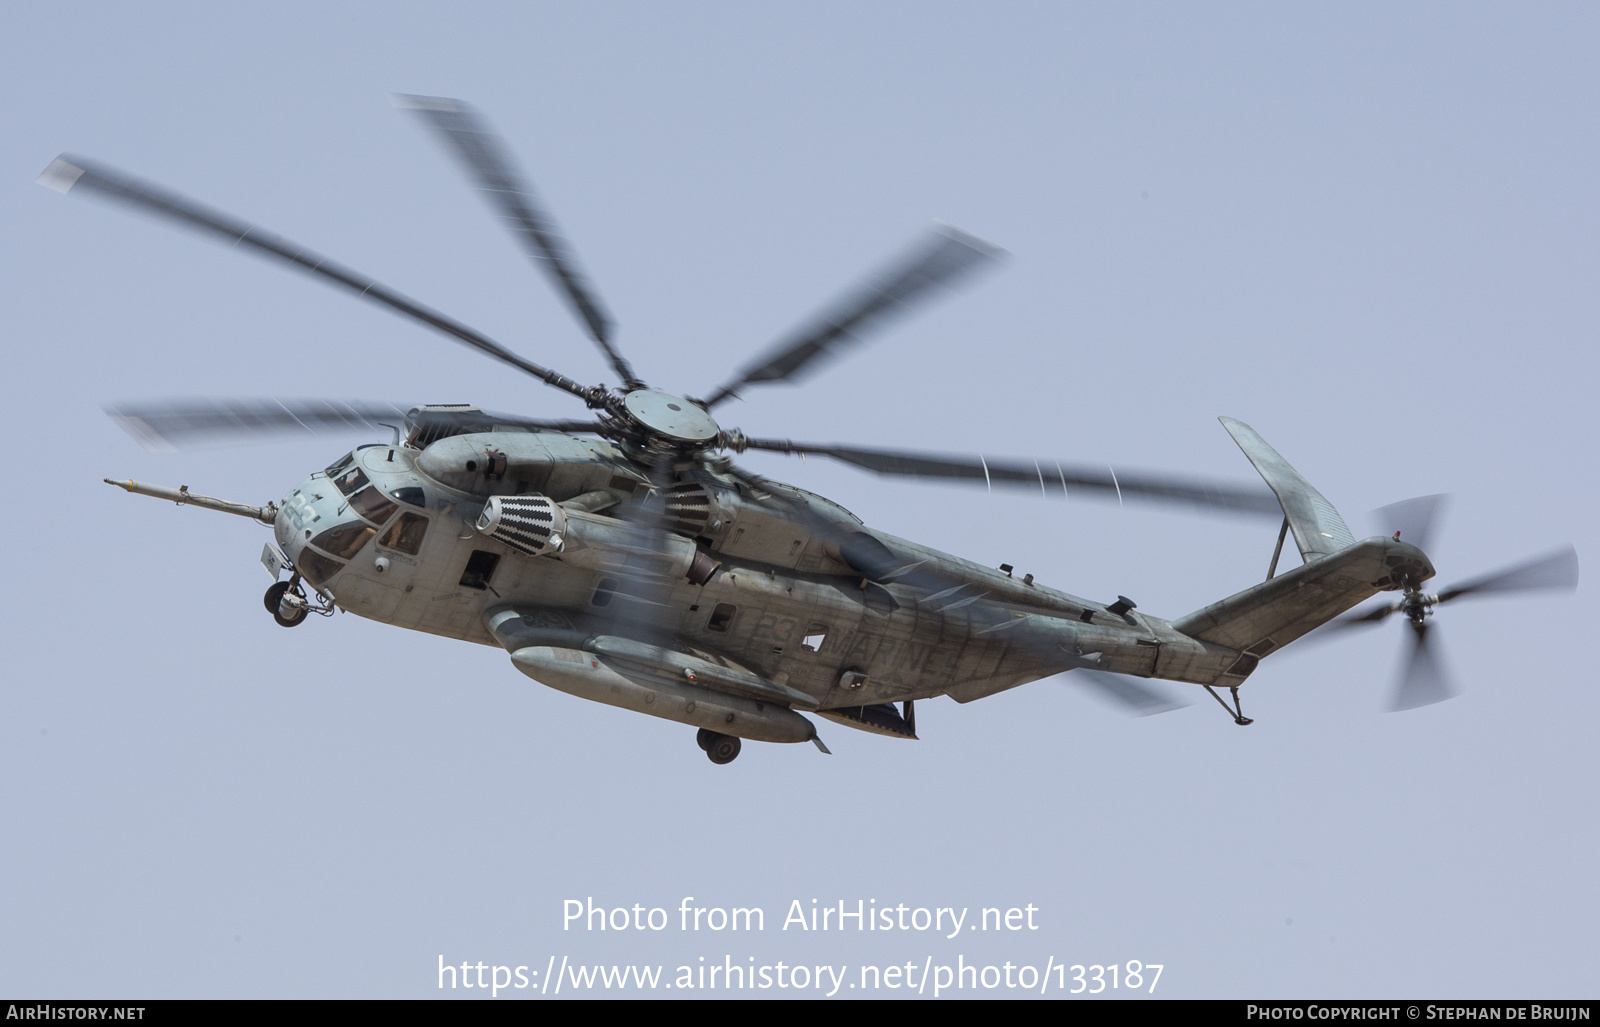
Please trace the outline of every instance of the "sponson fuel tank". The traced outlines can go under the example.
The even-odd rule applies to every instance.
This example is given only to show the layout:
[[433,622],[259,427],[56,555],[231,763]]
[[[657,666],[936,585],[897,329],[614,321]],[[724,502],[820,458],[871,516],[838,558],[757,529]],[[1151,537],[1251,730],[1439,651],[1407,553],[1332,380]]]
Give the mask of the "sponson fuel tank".
[[741,738],[778,742],[802,742],[815,740],[815,724],[789,707],[816,708],[816,700],[805,693],[743,669],[631,639],[583,630],[564,617],[504,606],[486,613],[484,623],[508,652],[518,670],[542,684],[579,697]]
[[776,742],[806,742],[815,736],[815,727],[807,718],[775,702],[752,699],[699,687],[686,678],[675,682],[665,674],[627,676],[612,666],[614,659],[581,650],[544,646],[529,646],[511,653],[513,664],[526,675],[543,684],[575,696],[746,739]]

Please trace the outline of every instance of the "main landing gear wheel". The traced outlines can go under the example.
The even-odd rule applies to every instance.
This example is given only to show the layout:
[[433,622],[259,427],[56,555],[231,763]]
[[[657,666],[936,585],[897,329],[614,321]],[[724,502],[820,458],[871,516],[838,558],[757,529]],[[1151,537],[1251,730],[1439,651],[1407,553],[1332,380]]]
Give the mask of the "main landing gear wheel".
[[264,596],[264,605],[281,627],[293,627],[305,623],[309,610],[301,603],[290,616],[286,616],[283,611],[283,601],[290,588],[290,582],[278,582],[269,587]]
[[722,765],[732,762],[741,752],[741,742],[739,738],[701,729],[697,736],[697,742],[706,752],[709,759],[715,764]]

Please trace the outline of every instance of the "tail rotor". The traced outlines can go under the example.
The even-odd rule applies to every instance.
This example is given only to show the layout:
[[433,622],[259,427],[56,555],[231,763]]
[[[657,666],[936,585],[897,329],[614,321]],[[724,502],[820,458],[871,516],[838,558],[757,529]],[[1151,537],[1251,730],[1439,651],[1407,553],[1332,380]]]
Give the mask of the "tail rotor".
[[[1411,630],[1411,643],[1389,707],[1391,711],[1408,710],[1444,701],[1458,694],[1439,655],[1437,633],[1429,621],[1440,605],[1467,597],[1535,592],[1573,591],[1578,584],[1578,561],[1575,547],[1568,545],[1550,553],[1472,579],[1434,594],[1422,591],[1421,582],[1405,579],[1400,600],[1344,616],[1329,623],[1328,630],[1339,632],[1381,623],[1397,612],[1404,615]],[[1395,526],[1397,538],[1424,548],[1447,497],[1435,494],[1404,501],[1375,511],[1386,531]]]

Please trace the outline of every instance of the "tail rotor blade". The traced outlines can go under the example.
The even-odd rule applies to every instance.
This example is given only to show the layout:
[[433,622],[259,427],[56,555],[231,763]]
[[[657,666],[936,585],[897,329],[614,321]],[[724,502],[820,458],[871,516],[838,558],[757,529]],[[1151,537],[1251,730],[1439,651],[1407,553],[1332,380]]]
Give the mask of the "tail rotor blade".
[[1329,622],[1318,630],[1320,634],[1335,633],[1350,629],[1375,625],[1385,620],[1400,609],[1399,603],[1388,603],[1364,612],[1349,614]]
[[1402,711],[1442,702],[1454,697],[1458,692],[1453,688],[1436,651],[1428,642],[1430,632],[1429,625],[1425,624],[1414,626],[1412,647],[1391,705],[1391,711]]
[[1383,535],[1398,532],[1401,541],[1406,542],[1426,551],[1431,534],[1449,499],[1448,494],[1435,494],[1406,500],[1380,508],[1371,515]]
[[1346,637],[1354,630],[1373,627],[1385,621],[1401,609],[1400,603],[1394,602],[1385,604],[1363,611],[1352,612],[1334,619],[1314,629],[1297,641],[1296,645],[1305,646],[1326,642]]
[[1480,595],[1529,591],[1571,591],[1577,587],[1579,574],[1578,560],[1575,547],[1569,545],[1550,554],[1470,580],[1440,593],[1439,602],[1475,594]]

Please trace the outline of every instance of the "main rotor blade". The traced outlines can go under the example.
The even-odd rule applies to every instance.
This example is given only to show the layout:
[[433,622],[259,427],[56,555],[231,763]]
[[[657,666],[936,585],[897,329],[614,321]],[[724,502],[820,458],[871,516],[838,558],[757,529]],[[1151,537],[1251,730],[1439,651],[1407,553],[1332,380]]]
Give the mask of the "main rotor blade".
[[506,147],[473,107],[466,102],[449,98],[401,94],[395,97],[397,104],[415,111],[457,156],[477,182],[486,200],[506,221],[534,261],[543,270],[580,319],[628,388],[643,386],[630,365],[610,342],[614,325],[567,242],[561,236],[552,217],[541,207],[533,190],[520,175]]
[[860,343],[867,332],[885,326],[890,315],[904,315],[916,302],[930,297],[941,285],[951,285],[980,267],[998,262],[1005,251],[951,226],[939,225],[909,254],[867,282],[863,287],[843,297],[741,370],[739,376],[723,386],[704,403],[707,409],[734,394],[744,385],[798,379],[850,345]]
[[130,405],[105,408],[108,415],[114,422],[149,451],[175,451],[210,442],[301,433],[316,434],[378,429],[386,425],[398,426],[404,423],[405,410],[395,404],[309,400],[281,402],[272,400],[200,401],[154,405]]
[[1546,556],[1538,558],[1470,580],[1440,593],[1439,602],[1474,594],[1488,594],[1527,591],[1571,591],[1577,587],[1579,570],[1575,548],[1569,545]]
[[[1076,667],[1093,689],[1142,716],[1188,706],[1122,675],[1088,669],[1062,645],[1067,635],[1053,633],[1047,625],[1059,616],[1041,610],[1023,611],[988,592],[982,585],[959,573],[893,550],[856,523],[834,522],[809,505],[803,495],[787,494],[784,487],[731,465],[726,472],[752,490],[755,501],[786,510],[794,519],[833,547],[835,557],[878,587],[887,584],[912,591],[915,604],[933,615],[957,617],[975,637],[990,636],[1006,642],[1009,651],[1044,669],[1061,670]],[[1023,612],[1042,614],[1043,623],[1029,625],[1033,618],[1017,616]]]
[[[198,400],[192,401],[109,407],[106,411],[113,421],[145,448],[152,451],[176,451],[212,443],[221,443],[305,433],[315,435],[409,427],[426,430],[439,421],[459,433],[461,416],[453,411],[419,411],[414,414],[397,404],[316,400]],[[500,428],[528,428],[572,432],[598,432],[602,426],[597,422],[533,419],[474,410],[472,417],[483,424],[482,432]]]
[[1449,498],[1445,493],[1413,498],[1383,507],[1373,512],[1372,517],[1380,532],[1387,535],[1397,532],[1399,539],[1425,551],[1433,529]]
[[105,197],[248,247],[307,273],[315,275],[428,326],[594,405],[600,396],[597,391],[521,357],[468,326],[411,299],[362,274],[335,263],[288,240],[201,205],[182,196],[102,165],[62,154],[38,178],[39,183],[64,194],[79,186]]
[[1070,498],[1081,490],[1094,497],[1181,504],[1281,518],[1283,512],[1276,498],[1265,489],[1144,473],[1066,465],[1053,461],[1030,461],[990,460],[982,456],[941,455],[830,445],[815,445],[784,440],[744,439],[744,448],[795,454],[825,456],[883,475],[946,479],[1037,490],[1042,495]]
[[1080,668],[1072,671],[1062,680],[1069,685],[1078,680],[1088,685],[1099,695],[1122,707],[1125,711],[1138,716],[1149,716],[1183,708],[1190,703],[1176,701],[1126,675]]
[[663,493],[673,482],[670,455],[661,455],[646,467],[646,475],[655,487],[613,511],[625,541],[608,552],[601,589],[610,595],[597,616],[605,632],[657,645],[671,645],[674,615],[669,605],[672,592],[681,580],[673,574]]
[[861,524],[838,521],[818,511],[802,495],[752,472],[730,465],[725,472],[745,485],[754,501],[783,510],[814,535],[834,547],[839,559],[869,581],[879,584],[893,583],[907,586],[922,593],[940,593],[971,585],[965,578],[943,572],[940,568],[915,558],[893,552],[880,540],[862,529]]
[[1452,686],[1435,650],[1427,644],[1431,627],[1426,623],[1413,626],[1412,647],[1390,707],[1390,711],[1403,711],[1448,700],[1458,694]]

